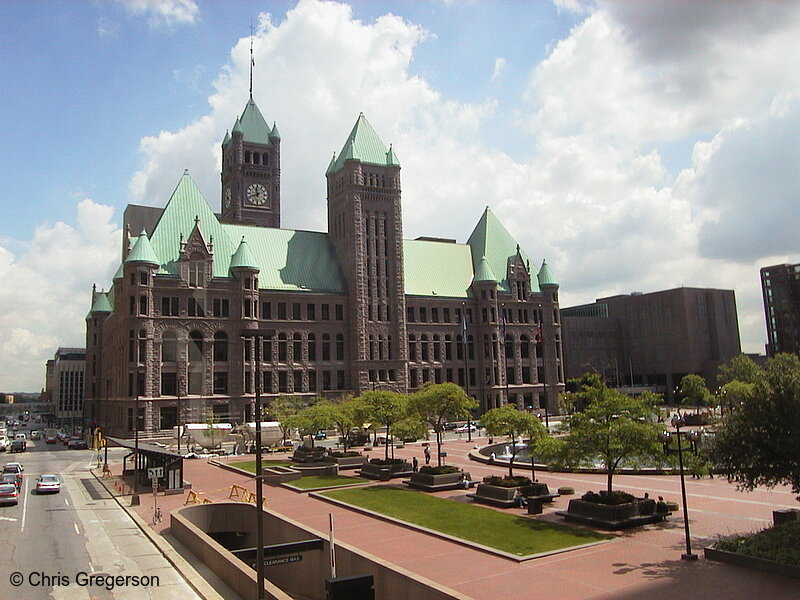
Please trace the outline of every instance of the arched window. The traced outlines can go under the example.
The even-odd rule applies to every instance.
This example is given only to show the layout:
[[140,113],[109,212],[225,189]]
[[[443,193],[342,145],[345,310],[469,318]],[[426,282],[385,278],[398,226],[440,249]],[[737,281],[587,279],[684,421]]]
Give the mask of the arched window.
[[316,341],[315,334],[311,333],[308,336],[308,357],[309,361],[316,361]]
[[297,363],[302,361],[302,335],[299,333],[294,333],[293,338],[293,362]]
[[170,330],[163,333],[162,338],[162,362],[177,362],[177,337],[175,331]]
[[344,338],[343,334],[336,334],[336,360],[340,361],[344,360]]
[[226,333],[222,331],[220,331],[214,334],[213,358],[214,362],[228,362],[228,337]]
[[323,334],[322,339],[322,361],[329,361],[331,353],[330,336],[329,334]]

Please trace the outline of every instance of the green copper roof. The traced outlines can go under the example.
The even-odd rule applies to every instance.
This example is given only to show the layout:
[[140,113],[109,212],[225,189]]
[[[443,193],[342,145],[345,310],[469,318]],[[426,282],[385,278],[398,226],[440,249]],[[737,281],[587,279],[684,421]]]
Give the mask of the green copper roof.
[[141,234],[139,235],[125,260],[126,263],[143,263],[159,265],[160,261],[152,246],[145,230],[142,230]]
[[116,279],[124,277],[124,263],[120,263],[120,264],[112,279]]
[[243,236],[240,244],[230,261],[230,269],[241,268],[260,270],[255,259],[249,249],[244,237]]
[[405,293],[409,295],[457,298],[469,298],[469,289],[473,275],[470,249],[468,245],[424,240],[403,240],[404,264],[404,281]]
[[545,259],[542,264],[541,268],[538,274],[538,282],[540,286],[547,285],[559,285],[555,278],[549,266]]
[[90,313],[110,313],[114,311],[108,299],[107,295],[103,291],[96,294],[95,299],[91,308]]
[[480,261],[474,275],[473,282],[497,282],[497,279],[490,266],[485,256],[483,256]]
[[228,130],[226,130],[226,133],[222,143],[223,146],[225,146],[229,144],[231,140],[230,134]]
[[[240,239],[246,235],[247,246],[260,270],[258,280],[260,289],[343,293],[346,289],[341,275],[333,246],[329,242],[327,234],[323,233],[243,225],[223,224],[226,237],[233,239]],[[223,256],[217,253],[215,242],[215,271]]]
[[241,133],[244,132],[239,119],[237,116],[237,118],[234,125],[232,129],[232,133],[237,133],[237,132]]
[[[511,291],[507,280],[508,264],[508,258],[516,256],[518,244],[515,240],[489,208],[487,207],[466,243],[471,247],[473,265],[475,265],[476,275],[481,263],[481,259],[485,257],[492,274],[496,276],[500,287],[506,291]],[[534,293],[539,291],[536,281],[535,273],[531,272],[531,288]],[[529,261],[528,256],[520,249],[520,255],[525,262]]]
[[361,113],[345,143],[339,156],[329,167],[328,172],[337,171],[344,165],[345,161],[353,159],[365,163],[386,166],[401,166],[393,150],[387,149],[363,114]]
[[272,129],[269,135],[270,139],[276,140],[280,140],[282,138],[281,137],[275,122],[274,121]]
[[243,140],[247,142],[268,145],[270,144],[270,136],[272,129],[267,125],[266,121],[257,106],[254,100],[250,98],[239,120],[240,126],[243,133]]

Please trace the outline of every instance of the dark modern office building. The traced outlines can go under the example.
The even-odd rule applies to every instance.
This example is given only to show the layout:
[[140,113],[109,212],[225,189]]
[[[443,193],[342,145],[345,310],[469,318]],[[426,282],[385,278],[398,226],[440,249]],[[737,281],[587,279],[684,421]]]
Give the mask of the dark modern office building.
[[760,272],[768,338],[766,349],[767,356],[771,357],[778,353],[800,353],[800,264],[782,264],[762,268]]
[[[169,431],[175,424],[213,419],[246,422],[253,419],[253,400],[257,380],[267,401],[285,393],[313,400],[359,394],[371,390],[414,391],[429,382],[456,382],[478,400],[483,410],[509,402],[531,409],[546,406],[556,413],[558,393],[564,390],[557,280],[547,263],[535,264],[487,206],[465,243],[434,237],[403,239],[400,163],[391,145],[387,148],[362,114],[339,152],[318,174],[327,178],[328,232],[281,229],[280,138],[276,125],[269,126],[251,97],[222,144],[220,213],[214,212],[186,172],[164,207],[128,206],[124,218],[125,235],[119,268],[108,291],[94,289],[87,321],[87,417],[113,436],[132,436],[137,405],[139,429],[152,434]],[[256,352],[255,340],[241,332],[256,329],[269,331]]]
[[663,394],[669,401],[682,376],[692,373],[702,375],[711,388],[715,387],[718,366],[741,353],[734,291],[693,288],[678,288],[654,293],[621,295],[598,299],[596,303],[561,309],[565,374],[567,378],[578,377],[586,371],[601,373],[609,385],[616,387],[643,386]]

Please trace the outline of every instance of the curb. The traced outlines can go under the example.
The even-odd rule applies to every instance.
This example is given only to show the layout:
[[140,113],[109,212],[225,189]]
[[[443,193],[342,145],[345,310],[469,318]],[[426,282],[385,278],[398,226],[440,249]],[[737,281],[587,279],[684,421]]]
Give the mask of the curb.
[[115,501],[128,515],[150,541],[181,576],[188,585],[204,600],[225,600],[202,575],[197,572],[188,561],[177,552],[171,545],[152,529],[136,511],[127,506],[120,501],[120,496],[116,495],[106,484],[102,477],[98,477],[96,469],[89,469],[95,478],[111,495]]

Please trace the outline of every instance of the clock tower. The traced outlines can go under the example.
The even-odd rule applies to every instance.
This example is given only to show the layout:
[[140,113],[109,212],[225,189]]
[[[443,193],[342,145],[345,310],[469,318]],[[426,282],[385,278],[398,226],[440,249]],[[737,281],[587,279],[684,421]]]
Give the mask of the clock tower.
[[222,146],[221,199],[221,220],[230,223],[249,223],[276,228],[280,228],[280,136],[276,126],[269,127],[251,96],[242,114],[236,121],[230,134],[226,133]]

